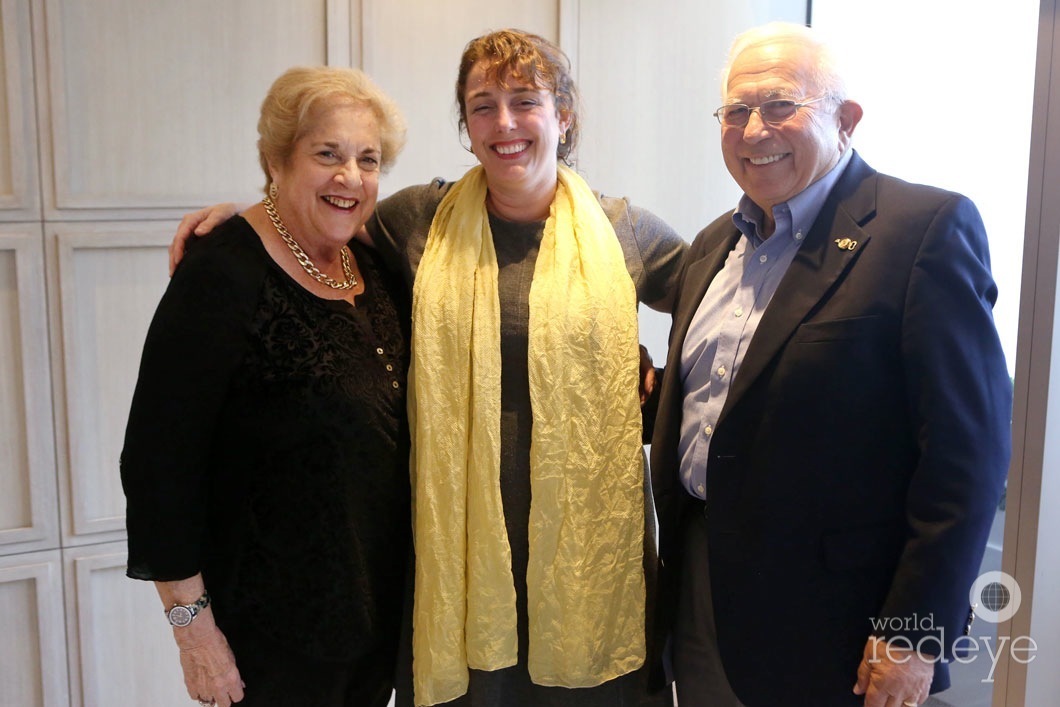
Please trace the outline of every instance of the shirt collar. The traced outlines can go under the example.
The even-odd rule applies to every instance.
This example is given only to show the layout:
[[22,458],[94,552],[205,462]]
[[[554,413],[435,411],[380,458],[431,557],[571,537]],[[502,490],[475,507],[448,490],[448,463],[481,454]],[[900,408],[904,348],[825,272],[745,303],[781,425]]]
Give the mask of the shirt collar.
[[[851,158],[853,150],[847,149],[834,167],[819,179],[789,200],[773,207],[774,222],[778,225],[778,234],[780,224],[787,222],[791,225],[786,234],[789,238],[797,234],[807,234],[820,212],[829,194]],[[734,224],[756,249],[765,240],[761,235],[763,216],[763,210],[744,193],[732,218]]]

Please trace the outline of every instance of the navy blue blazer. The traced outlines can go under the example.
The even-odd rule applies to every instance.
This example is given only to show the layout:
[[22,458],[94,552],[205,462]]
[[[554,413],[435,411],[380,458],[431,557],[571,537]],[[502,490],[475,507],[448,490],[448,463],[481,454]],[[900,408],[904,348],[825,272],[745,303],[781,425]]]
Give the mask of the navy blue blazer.
[[[907,636],[933,654],[941,644],[946,655],[967,626],[970,587],[975,579],[1006,475],[1010,454],[1011,385],[992,315],[997,290],[990,272],[986,234],[976,207],[964,196],[878,174],[854,153],[775,294],[747,350],[713,434],[708,461],[706,514],[709,528],[711,577],[721,658],[732,687],[747,707],[773,706],[799,696],[798,704],[861,704],[850,692],[868,635]],[[682,515],[696,507],[680,484],[678,448],[682,406],[680,356],[686,332],[705,291],[739,237],[729,213],[699,233],[687,255],[679,282],[651,452],[653,490],[660,523],[661,567],[650,650],[656,681],[661,679],[660,652],[673,616],[682,563],[701,559],[681,556]],[[932,690],[948,687],[948,671],[940,661]],[[874,630],[873,620],[888,619],[888,630]],[[852,249],[840,247],[841,238],[857,242]]]

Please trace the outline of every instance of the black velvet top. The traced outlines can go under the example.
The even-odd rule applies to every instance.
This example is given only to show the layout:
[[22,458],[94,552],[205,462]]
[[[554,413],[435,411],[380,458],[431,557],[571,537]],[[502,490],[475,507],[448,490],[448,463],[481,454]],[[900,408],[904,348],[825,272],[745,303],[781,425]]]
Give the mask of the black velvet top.
[[409,309],[405,284],[369,250],[351,243],[366,287],[355,306],[311,295],[274,263],[248,222],[238,217],[193,244],[161,300],[147,337],[120,462],[126,496],[130,578],[168,581],[203,573],[220,627],[248,623],[310,657],[346,660],[396,636],[409,540],[408,436],[405,407]]

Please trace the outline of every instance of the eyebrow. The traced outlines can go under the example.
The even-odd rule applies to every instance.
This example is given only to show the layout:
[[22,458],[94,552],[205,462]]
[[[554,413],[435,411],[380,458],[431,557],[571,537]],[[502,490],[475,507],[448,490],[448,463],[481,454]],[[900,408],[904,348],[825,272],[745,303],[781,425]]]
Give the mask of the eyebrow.
[[[516,95],[531,94],[538,95],[544,93],[546,90],[528,86],[524,86],[516,89],[497,89],[503,92],[508,92]],[[467,96],[468,101],[483,97],[488,98],[493,98],[493,94],[491,90],[481,89]]]
[[[331,140],[324,140],[311,143],[312,149],[317,149],[322,147],[334,150],[340,150],[343,146],[340,142]],[[381,148],[370,146],[361,150],[358,154],[381,154]]]

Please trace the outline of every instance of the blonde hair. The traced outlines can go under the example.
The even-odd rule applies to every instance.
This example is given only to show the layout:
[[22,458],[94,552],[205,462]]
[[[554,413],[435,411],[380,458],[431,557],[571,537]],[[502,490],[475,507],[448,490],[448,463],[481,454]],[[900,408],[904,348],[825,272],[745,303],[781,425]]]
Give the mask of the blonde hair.
[[771,22],[748,30],[738,35],[731,45],[726,63],[721,76],[723,99],[727,98],[729,72],[734,62],[743,51],[756,46],[787,42],[800,46],[809,51],[812,60],[809,67],[811,81],[818,92],[840,103],[848,99],[847,84],[840,68],[840,62],[835,50],[826,43],[822,37],[809,27],[788,22]]
[[459,110],[459,128],[466,132],[467,122],[465,95],[468,77],[475,64],[482,60],[487,62],[487,76],[503,88],[507,88],[507,80],[513,78],[526,82],[538,90],[547,90],[553,95],[556,109],[571,121],[557,150],[557,157],[566,160],[575,148],[580,133],[578,93],[573,80],[569,58],[559,47],[540,36],[515,29],[506,29],[489,33],[472,40],[467,44],[461,58],[456,85],[456,99]]
[[258,124],[258,142],[259,160],[266,177],[265,192],[273,182],[268,164],[280,165],[287,164],[297,141],[311,129],[315,118],[323,108],[349,103],[369,109],[378,120],[381,140],[381,170],[385,172],[391,167],[404,145],[406,128],[405,120],[396,104],[371,81],[366,74],[356,69],[336,67],[295,67],[288,70],[275,80],[262,104]]

